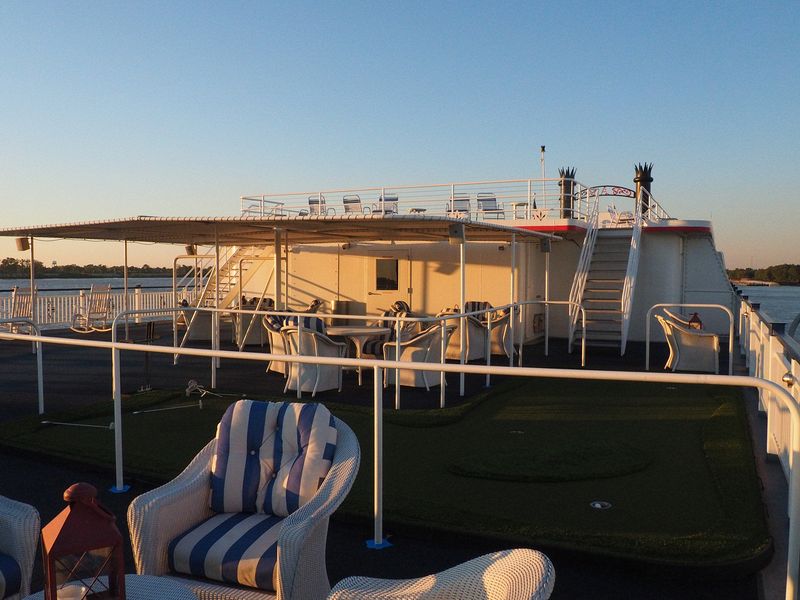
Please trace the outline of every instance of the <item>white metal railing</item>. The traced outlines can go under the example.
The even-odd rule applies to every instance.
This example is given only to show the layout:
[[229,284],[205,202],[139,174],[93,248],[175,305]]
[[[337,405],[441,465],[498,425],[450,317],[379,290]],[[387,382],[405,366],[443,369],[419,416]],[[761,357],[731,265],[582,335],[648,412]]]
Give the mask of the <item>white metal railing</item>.
[[[789,456],[800,454],[800,409],[797,402],[782,384],[751,376],[728,376],[668,373],[664,374],[636,372],[530,368],[451,364],[411,363],[365,359],[331,358],[183,348],[79,339],[59,337],[31,336],[0,332],[0,339],[29,341],[61,345],[106,349],[112,352],[112,381],[114,404],[115,484],[113,491],[126,491],[123,473],[123,424],[121,384],[121,351],[169,354],[177,352],[186,355],[212,358],[212,363],[219,358],[264,362],[273,359],[291,363],[372,368],[374,373],[374,494],[374,539],[371,543],[377,547],[383,546],[383,461],[383,435],[382,377],[384,369],[396,369],[527,377],[659,383],[740,386],[755,388],[766,394],[786,412],[790,425]],[[789,528],[789,546],[787,562],[786,600],[796,600],[800,565],[800,522],[800,502],[795,502],[794,498],[800,498],[800,468],[796,469],[789,463],[789,484],[790,492],[789,517],[793,526]]]
[[[569,297],[570,302],[568,340],[570,350],[573,346],[577,322],[580,312],[575,306],[581,304],[594,250],[598,230],[599,196],[595,191],[592,196],[587,195],[591,206],[587,227]],[[586,336],[585,327],[582,335]]]
[[575,181],[572,194],[566,199],[569,209],[562,205],[561,178],[547,178],[457,182],[437,184],[380,186],[318,190],[245,196],[240,197],[240,208],[242,216],[277,217],[307,215],[404,214],[444,215],[474,220],[569,218],[586,221],[590,215],[591,201],[585,185]]
[[652,222],[663,220],[671,218],[666,211],[646,189],[642,188],[641,191],[641,198],[637,199],[637,203],[641,205],[642,200],[646,200],[648,205],[647,211],[643,211],[643,217],[645,221]]
[[650,357],[651,323],[654,310],[660,308],[709,308],[721,310],[727,314],[729,323],[728,342],[728,374],[733,375],[734,326],[734,316],[730,308],[719,304],[702,304],[680,303],[659,303],[650,307],[646,315],[646,323],[645,328],[646,334],[645,338],[646,346],[645,369],[650,370]]
[[631,239],[626,272],[621,298],[621,314],[622,318],[621,329],[620,355],[624,355],[626,347],[630,324],[633,301],[633,296],[635,289],[639,262],[642,224],[642,210],[640,198],[637,198],[634,209],[634,216]]

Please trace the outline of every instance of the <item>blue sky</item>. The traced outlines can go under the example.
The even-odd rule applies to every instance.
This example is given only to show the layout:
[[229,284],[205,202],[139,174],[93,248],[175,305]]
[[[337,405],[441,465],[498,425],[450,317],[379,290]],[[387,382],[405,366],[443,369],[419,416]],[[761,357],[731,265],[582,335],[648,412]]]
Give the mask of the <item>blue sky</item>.
[[[596,2],[576,3],[354,2],[350,3],[52,2],[0,2],[0,197],[4,227],[139,215],[235,215],[240,194],[332,187],[539,176],[538,147],[546,144],[549,176],[560,166],[573,165],[582,183],[631,183],[634,162],[654,162],[654,194],[672,215],[689,218],[713,218],[717,242],[730,267],[800,261],[798,169],[800,162],[800,4],[796,2]],[[43,261],[121,263],[122,251],[117,245],[57,242],[37,246]],[[169,254],[139,245],[131,249],[131,263],[169,264]],[[0,239],[0,256],[17,256],[12,240]]]

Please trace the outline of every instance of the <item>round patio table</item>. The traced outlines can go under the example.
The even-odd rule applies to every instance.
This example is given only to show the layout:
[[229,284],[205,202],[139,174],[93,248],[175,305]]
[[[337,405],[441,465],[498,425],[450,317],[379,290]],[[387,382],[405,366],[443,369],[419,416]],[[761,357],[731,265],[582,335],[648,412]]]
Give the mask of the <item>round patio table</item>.
[[[352,341],[356,350],[356,354],[355,358],[361,358],[361,352],[363,343],[368,339],[375,336],[386,335],[390,333],[391,329],[386,327],[382,327],[362,325],[355,325],[353,326],[331,326],[326,329],[327,335],[332,336],[346,337]],[[362,385],[362,374],[361,367],[358,367],[358,384]]]
[[[168,578],[146,575],[126,574],[125,579],[126,600],[197,600],[196,596],[186,587]],[[44,600],[44,591],[26,597],[24,600]]]

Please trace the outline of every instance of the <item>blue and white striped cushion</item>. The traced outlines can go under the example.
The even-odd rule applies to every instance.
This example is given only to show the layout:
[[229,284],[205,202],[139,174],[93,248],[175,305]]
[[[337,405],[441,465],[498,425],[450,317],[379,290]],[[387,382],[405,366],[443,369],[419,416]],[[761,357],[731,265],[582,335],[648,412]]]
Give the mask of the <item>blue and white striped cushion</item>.
[[[484,301],[467,301],[464,305],[464,312],[467,313],[478,311],[491,309],[492,307],[491,303]],[[485,314],[480,315],[475,316],[479,318],[484,318]]]
[[254,512],[287,516],[311,499],[328,473],[335,453],[337,434],[333,418],[327,408],[320,404],[279,403],[242,400],[230,405],[217,428],[217,444],[211,467],[212,472],[210,507],[217,513]]
[[21,570],[19,565],[14,558],[6,554],[0,553],[0,599],[5,598],[18,593],[21,586]]
[[[326,333],[326,327],[324,322],[321,318],[313,316],[302,316],[302,325],[305,329],[309,329],[325,335]],[[286,325],[297,325],[299,318],[298,316],[287,317]]]
[[169,568],[174,572],[232,584],[238,584],[275,592],[277,579],[277,544],[283,519],[273,515],[237,513],[215,515],[179,536],[168,545]]

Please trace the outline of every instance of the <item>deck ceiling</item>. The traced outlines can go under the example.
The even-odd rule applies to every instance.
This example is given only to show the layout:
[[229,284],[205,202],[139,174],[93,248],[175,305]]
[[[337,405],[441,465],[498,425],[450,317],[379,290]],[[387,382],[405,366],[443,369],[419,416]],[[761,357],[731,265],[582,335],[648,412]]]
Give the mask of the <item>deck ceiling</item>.
[[348,215],[344,216],[228,217],[165,217],[143,216],[111,220],[0,229],[0,236],[121,241],[133,241],[180,244],[213,245],[218,238],[220,245],[266,245],[274,242],[276,230],[286,234],[290,243],[297,244],[324,243],[361,240],[366,241],[385,240],[390,241],[439,241],[449,239],[451,224],[464,224],[467,241],[509,241],[514,233],[519,241],[539,239],[561,239],[556,236],[493,223],[468,221],[456,218],[419,215]]

